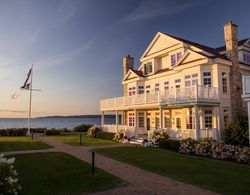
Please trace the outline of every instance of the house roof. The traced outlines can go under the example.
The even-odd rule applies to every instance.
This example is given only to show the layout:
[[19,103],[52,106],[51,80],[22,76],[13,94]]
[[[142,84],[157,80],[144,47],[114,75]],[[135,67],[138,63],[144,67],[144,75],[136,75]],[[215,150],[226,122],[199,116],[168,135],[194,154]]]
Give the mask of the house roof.
[[140,77],[144,77],[143,72],[139,70],[131,69],[130,70],[132,71],[137,75]]
[[[218,52],[225,51],[226,50],[226,46],[222,46],[214,49]],[[248,39],[245,39],[238,41],[238,46],[241,46],[242,45],[250,39],[250,38],[246,38]]]
[[198,48],[209,53],[213,55],[214,56],[206,56],[209,58],[220,58],[228,60],[228,59],[225,55],[221,54],[217,51],[216,50],[215,48],[212,48],[201,44],[194,42],[181,38],[165,33],[161,32],[164,34],[180,41],[188,44]]

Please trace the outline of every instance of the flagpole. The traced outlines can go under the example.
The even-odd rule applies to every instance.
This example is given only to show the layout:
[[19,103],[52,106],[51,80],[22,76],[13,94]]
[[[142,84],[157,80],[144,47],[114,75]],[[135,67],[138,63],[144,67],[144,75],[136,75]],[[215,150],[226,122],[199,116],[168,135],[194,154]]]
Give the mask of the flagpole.
[[28,124],[28,132],[27,132],[29,136],[30,134],[31,120],[31,107],[32,103],[31,105],[32,99],[32,87],[33,73],[33,65],[32,63],[31,72],[31,81],[29,89],[30,91],[30,96],[29,105],[29,109]]

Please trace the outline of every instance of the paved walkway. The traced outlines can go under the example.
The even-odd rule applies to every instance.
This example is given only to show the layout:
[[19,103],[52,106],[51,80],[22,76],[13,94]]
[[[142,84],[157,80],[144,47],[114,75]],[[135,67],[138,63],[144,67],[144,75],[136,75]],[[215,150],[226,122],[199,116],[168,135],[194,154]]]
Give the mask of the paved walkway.
[[[96,166],[124,180],[130,184],[124,187],[120,187],[106,191],[94,193],[98,195],[111,194],[131,194],[129,195],[136,194],[169,194],[173,195],[178,194],[193,194],[197,195],[216,194],[213,192],[211,192],[192,185],[177,181],[174,180],[167,177],[161,176],[130,165],[125,163],[114,160],[100,155],[96,154]],[[24,153],[50,152],[54,151],[59,152],[64,152],[70,154],[75,157],[84,161],[91,163],[91,150],[97,147],[90,147],[72,146],[56,141],[44,138],[39,138],[41,141],[46,143],[54,147],[54,148],[43,150],[39,150],[12,152],[5,153],[5,154]],[[101,147],[109,147],[107,144]],[[117,147],[117,145],[112,145],[112,147]]]

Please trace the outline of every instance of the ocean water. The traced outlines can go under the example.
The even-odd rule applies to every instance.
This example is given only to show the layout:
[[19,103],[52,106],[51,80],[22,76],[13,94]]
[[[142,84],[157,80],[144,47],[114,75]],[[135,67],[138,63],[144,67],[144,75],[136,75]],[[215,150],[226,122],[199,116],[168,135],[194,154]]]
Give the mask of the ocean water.
[[[83,124],[94,124],[99,125],[101,124],[101,120],[100,116],[95,118],[37,118],[31,119],[31,128],[45,128],[49,129],[56,128],[60,129],[65,128],[71,129],[78,125]],[[0,129],[17,128],[27,128],[28,120],[23,118],[0,118]],[[112,124],[116,123],[114,118],[105,118],[105,124]]]

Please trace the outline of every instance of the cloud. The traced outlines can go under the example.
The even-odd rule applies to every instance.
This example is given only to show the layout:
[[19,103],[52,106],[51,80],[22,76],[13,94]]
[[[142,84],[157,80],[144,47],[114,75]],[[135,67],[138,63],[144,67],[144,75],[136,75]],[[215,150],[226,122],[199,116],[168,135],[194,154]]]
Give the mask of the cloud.
[[120,21],[121,23],[125,23],[136,22],[148,19],[150,19],[162,16],[169,16],[174,15],[179,13],[193,8],[204,4],[208,0],[202,1],[192,1],[188,0],[184,1],[181,0],[177,1],[171,0],[163,1],[153,0],[155,1],[149,0],[145,0],[135,9]]
[[0,112],[4,112],[15,113],[27,113],[27,111],[17,110],[12,110],[4,109],[0,109]]
[[65,63],[66,62],[68,62],[84,52],[85,51],[94,43],[92,40],[90,40],[84,44],[79,48],[67,52],[61,53],[55,56],[51,56],[34,62],[37,66],[36,70],[38,70],[38,71],[43,69],[52,67],[57,66],[59,66]]

